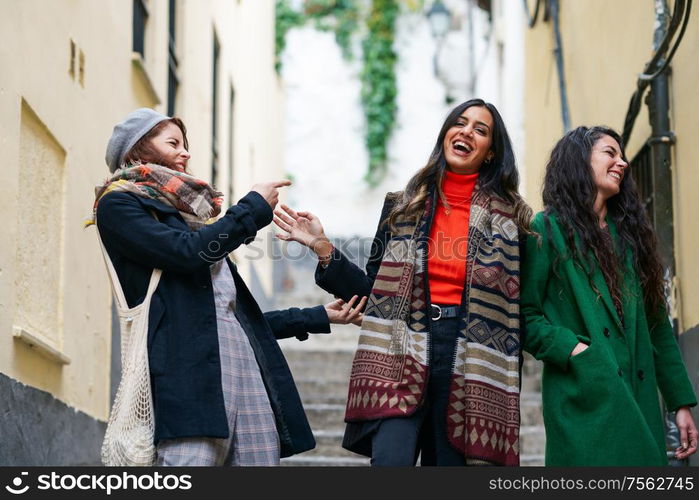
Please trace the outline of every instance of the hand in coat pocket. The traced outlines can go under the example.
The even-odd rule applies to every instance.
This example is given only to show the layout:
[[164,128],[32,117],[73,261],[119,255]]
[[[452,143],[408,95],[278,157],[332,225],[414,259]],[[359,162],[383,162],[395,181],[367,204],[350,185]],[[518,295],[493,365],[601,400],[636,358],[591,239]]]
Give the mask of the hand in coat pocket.
[[585,344],[581,342],[578,342],[570,354],[570,358],[576,356],[584,351],[589,348],[589,345]]

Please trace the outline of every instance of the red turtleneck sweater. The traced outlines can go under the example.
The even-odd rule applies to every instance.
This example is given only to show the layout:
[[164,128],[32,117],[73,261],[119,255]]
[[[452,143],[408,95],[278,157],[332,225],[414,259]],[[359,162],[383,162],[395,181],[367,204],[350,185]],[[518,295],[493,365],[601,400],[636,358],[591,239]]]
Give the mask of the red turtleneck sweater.
[[466,278],[466,263],[469,220],[472,195],[479,173],[463,175],[447,171],[442,186],[443,191],[449,205],[448,214],[447,209],[441,200],[437,200],[437,205],[431,229],[428,262],[428,273],[431,302],[437,304],[456,305],[460,304]]

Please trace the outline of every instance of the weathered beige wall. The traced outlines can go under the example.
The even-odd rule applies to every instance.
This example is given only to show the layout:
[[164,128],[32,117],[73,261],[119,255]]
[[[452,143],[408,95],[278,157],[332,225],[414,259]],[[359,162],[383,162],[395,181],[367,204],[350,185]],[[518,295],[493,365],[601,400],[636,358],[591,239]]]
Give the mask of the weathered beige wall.
[[[621,131],[629,100],[635,88],[636,78],[651,55],[654,12],[652,0],[560,0],[560,23],[571,126],[604,124]],[[525,38],[526,63],[525,68],[525,159],[528,200],[537,211],[541,209],[540,197],[544,168],[552,147],[563,134],[558,77],[554,52],[553,22],[544,23],[540,18],[535,27],[526,31]],[[631,157],[650,134],[647,115],[644,109],[637,119],[627,152]]]
[[[187,123],[200,123],[196,128],[189,126],[188,131],[192,156],[190,163],[193,174],[210,179],[211,165],[211,137],[212,131],[211,110],[213,47],[214,29],[221,45],[218,100],[219,174],[216,187],[225,194],[224,209],[246,194],[255,182],[282,179],[284,175],[282,148],[283,143],[282,94],[279,80],[274,70],[274,1],[236,1],[212,0],[213,16],[201,4],[199,0],[181,1],[181,19],[188,19],[181,26],[181,43],[177,43],[181,56],[180,70],[187,75],[199,75],[183,81],[178,100],[178,106]],[[266,294],[272,295],[272,262],[267,258],[259,258],[261,252],[243,247],[235,252],[240,272],[247,281],[250,277],[250,265],[254,266]],[[258,234],[260,241],[253,244],[254,248],[266,251],[273,230],[270,225]],[[228,199],[229,171],[229,143],[232,139],[234,192],[232,200]],[[235,91],[233,135],[229,129],[230,87]]]
[[[283,180],[285,176],[283,148],[284,139],[283,98],[281,81],[274,69],[274,44],[275,38],[274,1],[242,1],[236,3],[238,8],[232,28],[226,32],[219,30],[221,38],[228,37],[228,45],[234,49],[228,54],[229,74],[236,92],[234,162],[235,167],[234,202],[244,195],[254,183],[271,180]],[[264,290],[269,297],[274,294],[272,282],[272,261],[267,257],[261,257],[262,251],[269,257],[275,228],[271,225],[258,233],[259,240],[252,249],[245,248],[237,255],[245,255],[252,263],[247,266],[241,266],[241,273],[245,279],[249,279],[250,265],[254,265]],[[286,195],[284,187],[281,191],[280,200],[284,200]],[[218,0],[220,4],[226,0]]]
[[[72,406],[98,418],[105,418],[108,411],[110,338],[110,292],[93,230],[83,230],[82,223],[92,205],[94,184],[105,176],[104,142],[116,117],[136,103],[128,90],[128,79],[117,75],[128,75],[130,70],[130,3],[117,0],[99,2],[81,1],[59,2],[1,0],[0,11],[11,14],[0,17],[0,31],[15,43],[4,43],[1,48],[4,71],[0,73],[0,119],[2,123],[6,181],[0,187],[0,205],[5,221],[4,236],[0,245],[1,278],[0,285],[0,371],[28,385],[46,390]],[[22,132],[23,106],[36,116],[37,121],[65,153],[62,166],[64,179],[47,171],[47,165],[35,164],[43,158],[20,153],[20,136]],[[26,327],[49,338],[53,346],[71,359],[71,364],[63,366],[38,354],[12,337],[13,326]],[[35,283],[31,298],[21,293],[26,288],[20,259],[24,253],[37,256],[33,262],[46,277],[44,283]],[[84,86],[69,74],[71,38],[85,57]],[[43,299],[49,299],[44,308],[60,307],[54,330],[45,331],[46,322],[36,322]],[[31,224],[42,217],[50,219],[57,234],[49,238]],[[21,189],[20,182],[29,176],[40,199],[34,199]],[[17,309],[17,300],[39,302]],[[36,238],[22,238],[24,232],[35,233]],[[52,206],[47,208],[42,200],[50,200]],[[43,269],[44,260],[52,269]],[[31,161],[20,163],[21,157]]]
[[[95,186],[108,176],[103,153],[113,125],[138,106],[153,106],[164,113],[167,94],[167,0],[148,0],[150,14],[143,65],[152,91],[137,64],[133,62],[131,48],[132,2],[123,0],[0,0],[0,31],[7,42],[0,45],[0,141],[4,155],[4,182],[0,184],[0,209],[4,220],[3,237],[0,241],[0,372],[29,385],[46,390],[62,401],[97,418],[105,419],[108,415],[111,317],[111,293],[94,228],[83,229],[82,222],[91,210]],[[210,179],[210,167],[212,26],[216,26],[222,48],[219,101],[221,169],[220,190],[228,191],[228,99],[231,80],[237,91],[235,142],[235,192],[239,198],[254,181],[282,176],[280,94],[273,68],[273,1],[178,0],[178,13],[181,90],[177,110],[190,130],[193,174]],[[43,335],[56,350],[72,360],[66,366],[38,354],[12,337],[15,325]],[[71,38],[85,57],[84,85],[69,73]],[[23,126],[25,138],[49,144],[42,155],[20,147]],[[44,289],[33,290],[39,278],[44,267]],[[257,274],[269,274],[269,263],[262,263]],[[36,117],[32,123],[22,122],[23,115]],[[37,269],[26,263],[28,255],[32,257]],[[52,165],[35,164],[43,158]],[[49,214],[46,202],[56,210]],[[32,194],[46,195],[37,201]],[[20,189],[23,184],[34,191]]]
[[[561,0],[560,16],[569,104],[572,126],[605,124],[621,132],[629,101],[635,89],[637,77],[652,54],[654,22],[654,2],[650,0]],[[699,173],[695,167],[699,156],[699,143],[694,139],[699,129],[699,98],[696,92],[696,82],[699,78],[695,47],[699,42],[696,19],[692,18],[681,46],[674,59],[671,83],[671,111],[672,129],[677,135],[677,143],[673,151],[673,176],[677,271],[680,285],[680,329],[685,330],[699,324],[699,268],[693,264],[699,243],[699,228],[693,220],[699,212],[699,202],[695,194],[699,184]],[[523,164],[526,174],[528,200],[537,211],[542,208],[540,193],[545,165],[553,145],[563,135],[559,91],[554,54],[553,24],[540,21],[526,33],[525,122],[526,151]],[[643,104],[627,148],[627,157],[632,158],[650,135],[647,106]]]
[[678,138],[673,153],[673,171],[674,213],[677,274],[679,278],[680,328],[683,331],[699,325],[699,267],[696,263],[699,252],[699,225],[696,218],[699,213],[699,142],[697,138],[699,131],[699,96],[697,92],[697,82],[699,82],[699,65],[697,59],[697,48],[699,44],[699,20],[695,11],[693,11],[686,33],[673,61],[671,83],[671,125]]

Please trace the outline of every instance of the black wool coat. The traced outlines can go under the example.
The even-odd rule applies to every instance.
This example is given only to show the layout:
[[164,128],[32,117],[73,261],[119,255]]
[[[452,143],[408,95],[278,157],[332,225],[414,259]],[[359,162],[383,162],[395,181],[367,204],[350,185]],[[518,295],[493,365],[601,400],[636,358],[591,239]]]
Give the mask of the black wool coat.
[[[155,414],[155,440],[188,437],[227,438],[229,434],[222,389],[216,313],[210,270],[211,263],[222,258],[239,246],[253,241],[258,230],[272,222],[272,210],[262,196],[252,191],[230,208],[219,220],[196,231],[190,230],[177,210],[160,202],[123,192],[111,192],[99,201],[96,217],[99,233],[116,270],[129,306],[133,307],[144,299],[153,268],[163,269],[162,278],[153,296],[149,312],[148,349]],[[283,457],[311,449],[316,445],[291,374],[276,339],[296,336],[303,341],[308,333],[330,332],[327,315],[323,307],[262,312],[231,261],[227,259],[237,288],[236,315],[247,335],[257,360],[274,413]]]

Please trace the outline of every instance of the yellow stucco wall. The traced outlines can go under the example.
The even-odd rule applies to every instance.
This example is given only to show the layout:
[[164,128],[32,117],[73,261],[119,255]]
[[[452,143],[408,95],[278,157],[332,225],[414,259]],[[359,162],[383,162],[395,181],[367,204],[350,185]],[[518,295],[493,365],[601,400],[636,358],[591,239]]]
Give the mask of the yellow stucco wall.
[[681,330],[686,330],[699,325],[699,267],[696,262],[699,251],[699,224],[696,219],[699,212],[699,198],[696,194],[699,190],[699,142],[696,137],[699,132],[699,95],[696,90],[699,79],[699,64],[697,64],[697,47],[699,47],[699,18],[694,10],[685,35],[672,63],[673,72],[671,79],[671,125],[678,138],[673,152],[673,183],[676,260],[677,272],[679,279],[679,290]]
[[[635,89],[637,76],[651,57],[655,14],[653,0],[560,0],[560,20],[571,126],[605,124],[621,132],[630,97]],[[695,90],[699,69],[696,63],[697,19],[694,15],[688,26],[687,32],[673,62],[673,76],[671,80],[671,125],[678,138],[673,152],[676,256],[681,298],[680,318],[681,331],[699,324],[699,269],[693,262],[699,242],[699,228],[692,219],[699,210],[699,204],[694,193],[699,186],[699,174],[695,166],[699,156],[699,144],[694,139],[699,127],[699,99]],[[536,211],[541,210],[541,187],[545,165],[553,145],[563,135],[558,81],[554,52],[553,22],[545,23],[540,19],[536,26],[525,33],[525,155],[522,167],[526,169],[526,191],[528,200]],[[626,151],[631,159],[650,135],[647,106],[643,104]]]
[[[82,221],[90,211],[96,181],[104,177],[104,142],[116,117],[135,104],[127,89],[128,79],[116,76],[129,74],[130,43],[118,43],[130,39],[130,5],[116,0],[109,2],[54,2],[1,0],[0,10],[6,13],[0,20],[0,30],[13,44],[2,44],[2,59],[5,70],[0,75],[0,119],[2,123],[6,181],[0,188],[0,208],[4,214],[6,230],[0,246],[2,277],[0,284],[0,371],[24,383],[47,391],[74,407],[99,418],[105,418],[108,410],[111,312],[109,286],[93,230],[83,230]],[[50,266],[57,266],[62,279],[59,285],[52,279],[46,279],[45,289],[34,290],[31,299],[41,302],[47,297],[60,296],[62,319],[54,331],[37,331],[55,339],[54,347],[71,359],[71,364],[63,366],[36,353],[12,336],[14,326],[31,327],[18,313],[16,305],[22,286],[17,257],[25,251],[35,255],[48,254]],[[20,164],[20,137],[22,133],[23,107],[31,112],[65,152],[63,183],[32,162]],[[28,214],[43,206],[43,202],[23,196],[20,183],[26,171],[34,172],[31,182],[44,187],[36,191],[57,190],[61,193],[54,209],[62,212],[59,230],[63,248],[37,234],[28,244],[18,238],[36,216]],[[69,73],[71,38],[85,57],[84,86]],[[99,22],[106,17],[112,21]]]
[[[205,56],[190,57],[183,53],[180,67],[186,75],[203,75],[205,82],[211,73],[214,30],[221,46],[219,84],[218,137],[220,136],[218,189],[225,193],[224,206],[228,206],[246,194],[254,183],[284,178],[283,153],[283,97],[280,81],[274,70],[274,2],[213,0],[213,7],[217,15],[213,16],[195,0],[189,0],[181,3],[181,18],[188,21],[181,26],[181,45],[190,54],[205,54]],[[202,125],[188,128],[192,157],[190,164],[193,174],[210,179],[211,163],[211,88],[194,78],[183,81],[178,102],[181,116]],[[242,246],[235,254],[241,274],[247,282],[250,278],[250,267],[254,266],[266,294],[272,295],[272,262],[266,258],[254,258],[261,253]],[[229,170],[229,104],[231,87],[235,93],[233,116],[233,199],[228,199]],[[267,241],[274,230],[271,225],[258,233],[258,238]],[[267,245],[260,241],[251,245],[266,252]]]
[[[0,141],[4,155],[4,181],[0,185],[0,207],[4,220],[0,251],[0,372],[25,384],[48,391],[62,401],[101,420],[108,416],[110,384],[111,293],[94,228],[83,229],[82,222],[90,211],[94,198],[94,187],[108,176],[103,153],[113,125],[138,106],[152,106],[165,113],[167,93],[167,0],[147,0],[150,13],[143,64],[152,91],[132,58],[132,2],[121,0],[0,0],[0,29],[6,42],[0,45]],[[234,142],[236,195],[242,196],[253,181],[282,176],[280,119],[282,95],[273,68],[273,2],[209,0],[178,0],[178,49],[181,62],[179,72],[182,81],[176,114],[184,119],[190,132],[193,173],[210,180],[210,157],[212,28],[216,26],[222,46],[219,101],[221,169],[220,190],[228,191],[228,97],[232,80],[238,96]],[[12,336],[18,326],[47,340],[55,351],[72,360],[67,366],[40,354]],[[81,84],[78,71],[70,73],[71,40],[75,43],[77,56],[84,54],[84,78]],[[40,278],[42,267],[46,267],[44,284],[28,261],[36,262]],[[264,260],[258,271],[263,277],[270,267]],[[37,143],[43,153],[35,152]]]

